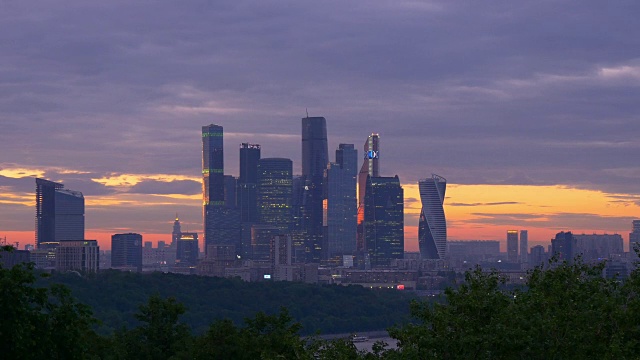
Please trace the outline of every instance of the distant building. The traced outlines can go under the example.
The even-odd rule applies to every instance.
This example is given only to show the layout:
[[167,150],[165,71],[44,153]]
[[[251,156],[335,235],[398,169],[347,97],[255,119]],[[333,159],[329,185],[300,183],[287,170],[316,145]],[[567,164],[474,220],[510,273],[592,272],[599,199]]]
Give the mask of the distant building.
[[234,245],[238,252],[241,247],[241,226],[240,211],[234,206],[229,208],[228,204],[235,202],[230,199],[225,198],[225,187],[224,165],[223,126],[211,124],[202,128],[203,156],[203,191],[205,239],[205,252],[208,245]]
[[523,263],[528,263],[528,231],[526,230],[521,230],[520,233],[520,262]]
[[46,248],[50,247],[55,248],[58,242],[64,240],[84,240],[84,198],[81,192],[64,189],[64,185],[36,177],[36,242],[37,248]]
[[557,257],[559,261],[567,261],[571,263],[574,259],[577,253],[577,243],[576,239],[571,232],[561,232],[556,234],[556,237],[551,241],[552,253],[551,255]]
[[[640,245],[640,220],[633,220],[632,225],[632,231],[629,235],[629,250],[632,254],[636,254],[635,258],[639,257],[635,251],[636,246]],[[640,248],[637,249],[640,251]]]
[[273,226],[278,228],[282,233],[287,233],[291,230],[292,222],[292,162],[290,159],[278,158],[263,158],[258,161],[258,187],[257,192],[258,220],[260,224]]
[[547,254],[543,245],[536,245],[530,249],[529,264],[532,266],[538,266],[543,263],[547,260]]
[[77,271],[81,272],[94,273],[98,271],[100,262],[99,257],[100,250],[96,240],[68,240],[66,241],[60,241],[59,245],[55,250],[56,271],[64,272],[69,271]]
[[302,147],[302,173],[304,181],[302,209],[304,220],[302,224],[306,242],[305,248],[308,262],[319,262],[322,258],[324,238],[323,208],[325,195],[324,186],[325,171],[329,162],[326,119],[322,117],[307,117],[301,119]]
[[327,236],[323,259],[333,259],[337,262],[341,262],[343,255],[352,255],[356,250],[357,216],[356,180],[357,170],[357,151],[352,144],[340,144],[336,152],[336,162],[328,164],[326,172],[326,218]]
[[225,196],[225,207],[230,208],[236,208],[237,204],[237,196],[236,192],[237,182],[237,178],[231,175],[224,175]]
[[257,203],[258,163],[261,157],[261,148],[259,144],[242,143],[240,146],[240,155],[239,153],[240,162],[239,166],[240,170],[240,174],[237,181],[237,188],[236,193],[237,199],[237,203],[240,213],[242,232],[241,248],[238,252],[241,258],[248,258],[251,251],[251,225],[258,223]]
[[404,195],[398,176],[393,177],[368,177],[366,184],[364,230],[365,248],[370,257],[371,266],[388,266],[392,259],[399,259],[404,257]]
[[446,255],[447,245],[447,233],[446,220],[443,205],[445,197],[446,187],[446,179],[440,176],[433,174],[431,178],[425,179],[419,181],[419,188],[422,207],[419,220],[418,233],[418,239],[420,252],[423,259],[444,259]]
[[605,259],[611,259],[612,255],[620,255],[624,254],[623,239],[621,235],[617,234],[573,234],[577,245],[575,253],[581,255],[583,260],[588,261],[595,261]]
[[507,260],[514,263],[518,262],[518,230],[507,230]]
[[197,233],[182,232],[180,239],[177,244],[176,261],[176,266],[185,267],[192,267],[197,265],[199,252],[198,237]]
[[447,253],[452,258],[474,258],[478,257],[482,259],[496,257],[500,256],[500,242],[496,240],[469,240],[465,241],[447,241]]
[[132,268],[139,272],[142,271],[142,235],[135,233],[127,233],[123,234],[114,234],[111,238],[111,268]]
[[6,269],[10,269],[16,265],[21,264],[25,264],[30,262],[30,252],[26,250],[19,250],[15,249],[11,251],[4,251],[0,250],[0,267]]
[[365,244],[364,231],[366,186],[368,177],[379,177],[380,175],[379,167],[380,149],[380,139],[378,134],[372,133],[367,139],[364,145],[364,162],[358,174],[358,204],[357,227],[357,251],[364,251],[366,246]]
[[269,261],[271,256],[271,244],[274,237],[281,234],[280,228],[272,225],[259,224],[252,226],[251,235],[251,242],[252,248],[251,259],[258,261]]

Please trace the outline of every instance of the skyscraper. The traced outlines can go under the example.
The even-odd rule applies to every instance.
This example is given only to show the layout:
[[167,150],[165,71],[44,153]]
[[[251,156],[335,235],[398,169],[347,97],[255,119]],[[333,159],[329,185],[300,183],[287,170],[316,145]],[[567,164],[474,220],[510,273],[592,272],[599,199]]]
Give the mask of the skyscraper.
[[239,163],[240,172],[237,184],[237,202],[240,213],[242,228],[242,235],[241,248],[239,252],[242,258],[247,258],[251,252],[251,226],[257,223],[258,219],[257,210],[257,182],[258,172],[257,168],[261,155],[261,147],[257,144],[241,143],[239,152],[240,164]]
[[360,251],[364,250],[365,246],[364,239],[364,230],[365,208],[364,203],[365,199],[366,185],[368,176],[375,177],[379,177],[379,158],[380,154],[379,147],[379,134],[372,133],[367,139],[364,145],[364,162],[358,176],[358,204],[357,227],[357,250]]
[[391,259],[401,259],[404,255],[404,218],[403,191],[398,176],[393,177],[368,177],[366,182],[365,201],[364,237],[365,243],[365,249],[369,255],[372,266],[385,266],[390,264]]
[[203,209],[205,241],[205,252],[209,245],[234,245],[238,252],[241,248],[241,232],[240,211],[235,207],[227,206],[233,202],[226,203],[225,198],[225,187],[223,141],[223,126],[213,125],[202,126],[203,156]]
[[325,259],[340,258],[346,254],[352,255],[356,249],[357,217],[356,179],[357,171],[357,151],[352,144],[340,144],[336,152],[336,162],[328,165],[326,172],[326,219],[327,233],[325,255]]
[[523,263],[528,263],[528,231],[526,230],[521,230],[520,233],[520,262]]
[[173,227],[172,234],[172,240],[171,244],[172,246],[176,246],[179,239],[180,239],[181,233],[181,225],[177,213],[176,216]]
[[265,225],[270,225],[278,228],[283,233],[289,233],[292,225],[292,162],[290,159],[278,158],[263,158],[258,161],[258,181],[257,194],[258,216],[259,223]]
[[176,260],[176,265],[184,267],[192,267],[196,265],[198,260],[199,251],[199,247],[198,234],[196,233],[182,232],[180,238],[177,243]]
[[236,194],[237,182],[237,178],[231,175],[224,175],[224,183],[225,203],[225,207],[230,208],[237,208],[237,198]]
[[554,239],[551,240],[551,255],[557,257],[559,261],[566,261],[571,263],[576,255],[577,245],[577,241],[571,232],[566,232],[562,231],[564,232],[557,233]]
[[323,231],[324,173],[328,164],[328,153],[326,119],[323,117],[306,117],[302,119],[302,172],[305,179],[303,209],[303,227],[307,241],[308,262],[319,262],[322,255]]
[[84,198],[81,192],[64,189],[64,185],[36,177],[36,243],[38,248],[47,248],[53,246],[58,242],[65,240],[84,240]]
[[518,230],[507,230],[507,260],[510,262],[518,262]]
[[129,267],[136,268],[138,272],[142,272],[142,235],[135,233],[127,233],[123,234],[114,234],[111,238],[111,266],[115,268],[122,267]]
[[443,205],[446,189],[446,179],[440,176],[433,174],[431,178],[424,179],[419,181],[419,189],[422,205],[422,209],[420,214],[418,232],[418,237],[420,253],[423,259],[444,259],[447,247],[447,233],[446,220]]

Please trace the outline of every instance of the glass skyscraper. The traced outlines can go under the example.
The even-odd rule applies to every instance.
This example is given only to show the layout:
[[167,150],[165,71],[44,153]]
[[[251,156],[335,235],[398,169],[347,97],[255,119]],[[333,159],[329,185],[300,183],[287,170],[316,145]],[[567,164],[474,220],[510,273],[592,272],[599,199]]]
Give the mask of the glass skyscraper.
[[364,230],[365,249],[369,255],[372,266],[389,266],[391,259],[400,259],[404,257],[404,212],[403,191],[398,176],[392,177],[375,177],[367,176],[364,207],[365,207]]
[[55,247],[58,242],[66,240],[84,240],[84,198],[81,192],[65,189],[63,184],[57,183],[43,179],[36,178],[36,243],[39,248],[46,248]]
[[142,244],[143,240],[142,235],[135,233],[127,233],[123,234],[114,234],[111,238],[111,266],[115,268],[122,267],[131,267],[136,268],[138,272],[142,272]]
[[202,127],[203,157],[203,208],[205,243],[205,253],[209,245],[233,245],[239,255],[241,247],[241,231],[240,212],[235,206],[229,207],[234,201],[226,201],[225,196],[224,158],[223,145],[223,126],[210,124]]
[[329,164],[326,173],[326,219],[327,233],[325,254],[324,259],[338,258],[342,260],[342,255],[353,255],[356,249],[357,207],[356,189],[357,161],[357,151],[352,144],[340,144],[336,152],[336,162]]
[[443,205],[446,189],[446,179],[435,174],[430,178],[419,181],[419,190],[421,199],[422,207],[419,220],[418,237],[420,254],[423,259],[444,259],[446,252],[447,232],[445,215]]
[[240,213],[242,228],[242,237],[240,254],[242,258],[248,258],[251,252],[251,226],[257,223],[258,219],[257,210],[257,184],[258,172],[257,168],[261,155],[261,148],[259,144],[242,143],[240,146],[239,155],[240,160],[239,165],[240,173],[237,182],[237,203]]
[[324,174],[328,164],[328,152],[326,119],[323,117],[306,117],[302,119],[302,172],[305,179],[304,186],[304,193],[302,221],[302,225],[307,241],[306,249],[308,262],[320,262],[322,255],[322,248],[324,228],[323,224],[324,180]]
[[289,233],[292,225],[292,160],[283,158],[263,158],[258,161],[258,183],[257,192],[258,220],[260,224],[276,227],[283,233]]
[[378,134],[372,133],[367,139],[364,145],[364,161],[362,166],[358,175],[358,198],[357,221],[357,251],[363,251],[365,247],[364,236],[364,230],[365,208],[364,204],[366,188],[367,177],[379,177],[379,155],[380,140]]

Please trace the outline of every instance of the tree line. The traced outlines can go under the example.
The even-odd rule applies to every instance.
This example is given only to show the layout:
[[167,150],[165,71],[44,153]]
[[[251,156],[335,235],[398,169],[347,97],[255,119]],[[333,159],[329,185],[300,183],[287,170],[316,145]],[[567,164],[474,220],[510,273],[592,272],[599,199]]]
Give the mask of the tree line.
[[105,335],[96,331],[96,321],[90,307],[76,300],[67,287],[55,283],[44,287],[36,285],[37,275],[31,265],[0,269],[0,307],[3,313],[0,322],[0,344],[5,359],[523,359],[635,359],[640,357],[640,271],[634,270],[625,281],[602,277],[603,264],[595,265],[585,264],[579,261],[552,263],[548,269],[536,268],[529,273],[525,288],[507,289],[500,274],[478,268],[466,274],[464,283],[447,290],[442,302],[412,301],[410,307],[413,322],[390,327],[389,332],[396,346],[392,348],[383,343],[377,343],[371,352],[358,351],[349,339],[327,341],[314,337],[300,336],[301,326],[284,307],[274,314],[260,312],[238,324],[229,319],[217,319],[210,324],[205,332],[197,334],[180,319],[187,311],[184,305],[174,298],[153,295],[135,312],[138,326],[123,327]]

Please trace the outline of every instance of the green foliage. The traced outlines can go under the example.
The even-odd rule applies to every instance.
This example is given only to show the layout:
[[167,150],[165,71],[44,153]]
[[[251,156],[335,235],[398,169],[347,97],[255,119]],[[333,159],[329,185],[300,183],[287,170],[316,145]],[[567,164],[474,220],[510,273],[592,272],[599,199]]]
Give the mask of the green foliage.
[[390,334],[399,341],[398,354],[407,359],[429,358],[444,359],[541,359],[636,358],[640,350],[638,346],[638,318],[640,308],[638,270],[634,272],[629,280],[622,285],[619,281],[603,278],[602,273],[604,265],[588,266],[579,260],[574,263],[553,263],[551,269],[536,268],[530,272],[525,290],[503,290],[501,277],[496,273],[483,271],[479,268],[472,272],[467,273],[466,282],[455,290],[446,290],[446,303],[434,304],[416,302],[412,303],[412,313],[420,323],[392,329]]
[[180,318],[198,334],[205,333],[213,321],[227,318],[237,325],[243,324],[245,318],[254,316],[258,312],[272,314],[283,306],[287,308],[291,316],[302,325],[301,334],[308,335],[319,331],[324,334],[358,332],[384,329],[394,324],[409,321],[409,301],[414,297],[409,293],[387,289],[372,290],[357,286],[321,286],[312,284],[285,282],[270,282],[248,283],[240,280],[164,273],[141,274],[113,271],[107,271],[92,278],[80,277],[69,274],[56,274],[45,280],[41,284],[64,283],[80,301],[89,305],[104,325],[98,330],[103,334],[108,334],[123,327],[131,328],[140,325],[134,316],[139,305],[155,294],[165,297],[173,297],[190,310]]
[[[73,298],[67,288],[57,285],[47,288],[35,287],[36,277],[32,264],[14,266],[11,270],[0,267],[0,308],[2,312],[0,316],[0,347],[3,359],[89,359],[92,346],[98,339],[92,328],[95,321],[89,307],[79,303]],[[0,251],[12,251],[11,247],[3,247]]]

